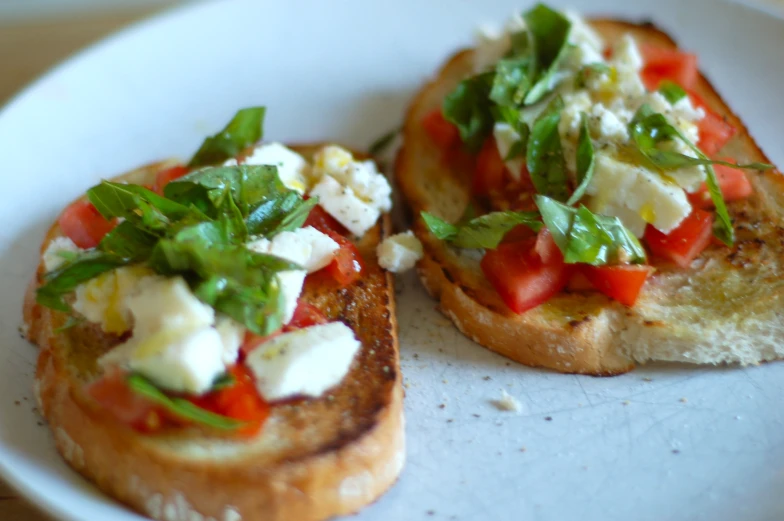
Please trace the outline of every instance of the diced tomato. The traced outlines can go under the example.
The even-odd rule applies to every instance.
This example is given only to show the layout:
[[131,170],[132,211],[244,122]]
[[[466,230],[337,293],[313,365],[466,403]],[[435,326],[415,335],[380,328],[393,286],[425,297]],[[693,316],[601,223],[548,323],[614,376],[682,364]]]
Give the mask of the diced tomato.
[[503,190],[506,170],[506,166],[498,150],[495,139],[493,137],[486,139],[477,157],[474,173],[472,190],[474,194],[481,195],[486,195],[495,190]]
[[118,372],[108,374],[86,386],[85,391],[91,397],[110,415],[116,420],[137,430],[144,432],[154,432],[162,428],[165,422],[165,416],[162,410],[152,402],[137,393],[133,392],[128,385],[123,374]]
[[81,248],[92,248],[98,245],[105,235],[117,225],[115,220],[110,221],[104,218],[98,211],[93,204],[88,201],[83,200],[79,200],[67,207],[60,217],[58,223],[64,234],[70,238],[75,244]]
[[256,388],[254,378],[247,367],[243,365],[235,365],[229,369],[229,373],[233,376],[235,381],[231,386],[191,399],[192,402],[201,407],[212,412],[248,423],[237,432],[242,436],[250,437],[258,433],[269,415],[270,406],[259,394]]
[[[488,250],[481,262],[482,271],[509,308],[514,312],[520,314],[545,302],[561,291],[568,281],[573,268],[563,263],[563,257],[554,245],[547,244],[553,240],[547,236],[518,242],[502,244],[495,250]],[[549,261],[544,262],[539,252],[543,252]]]
[[304,226],[311,226],[324,233],[330,230],[345,236],[348,232],[344,226],[342,225],[319,205],[315,205],[311,210],[303,225]]
[[459,143],[459,132],[456,126],[445,119],[440,108],[438,108],[428,113],[422,120],[422,126],[431,139],[442,149],[446,150],[454,146]]
[[[715,165],[713,166],[719,186],[725,201],[732,201],[746,198],[753,193],[753,188],[746,174],[743,170],[721,165]],[[702,208],[710,208],[714,206],[708,190],[707,186],[704,182],[698,191],[688,196],[694,206]],[[734,162],[732,159],[724,158],[725,161]]]
[[646,242],[653,253],[658,256],[671,260],[684,269],[689,267],[692,261],[707,247],[711,240],[714,216],[706,211],[699,209],[694,209],[690,215],[675,229],[668,234],[664,234],[650,225],[647,226],[644,237]]
[[358,280],[364,270],[364,262],[359,251],[354,243],[345,237],[335,232],[328,231],[325,233],[338,243],[340,247],[335,254],[334,260],[322,270],[324,273],[336,281],[340,287],[344,287]]
[[680,51],[676,49],[668,48],[643,43],[640,48],[645,64],[641,72],[641,77],[647,89],[654,92],[663,80],[671,80],[687,90],[694,87],[698,78],[697,59],[696,55]]
[[698,147],[707,155],[711,157],[721,150],[737,132],[737,129],[725,120],[722,116],[711,109],[700,96],[695,93],[690,91],[689,93],[692,103],[695,107],[702,108],[705,112],[705,116],[698,122],[699,138]]
[[177,165],[161,171],[156,174],[155,182],[152,189],[157,193],[162,195],[164,187],[170,182],[184,176],[189,173],[189,169],[183,165]]
[[627,306],[633,306],[647,278],[653,271],[652,266],[642,265],[626,265],[598,266],[583,265],[581,271],[597,290]]
[[292,319],[286,327],[288,329],[296,329],[309,327],[315,325],[328,323],[328,321],[325,315],[315,306],[301,299],[300,298],[296,308]]

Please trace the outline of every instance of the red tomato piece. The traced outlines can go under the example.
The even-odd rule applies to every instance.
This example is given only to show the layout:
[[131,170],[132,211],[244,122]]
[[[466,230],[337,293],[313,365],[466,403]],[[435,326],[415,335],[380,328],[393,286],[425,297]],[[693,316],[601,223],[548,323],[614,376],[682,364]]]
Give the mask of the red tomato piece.
[[647,278],[653,271],[652,266],[642,265],[627,265],[597,266],[583,265],[581,271],[596,289],[613,299],[627,306],[633,306]]
[[735,134],[738,131],[720,115],[711,109],[700,96],[693,92],[688,92],[694,106],[701,108],[705,111],[705,117],[698,122],[699,138],[698,146],[707,156],[713,156],[723,148]]
[[[573,268],[564,263],[559,250],[557,254],[547,242],[553,240],[545,237],[513,243],[500,244],[497,249],[487,251],[481,262],[482,271],[506,304],[514,313],[521,314],[545,302],[561,291],[569,280]],[[538,251],[543,251],[548,258],[548,262],[544,262]]]
[[296,329],[309,327],[315,325],[324,324],[328,322],[326,316],[315,306],[301,299],[298,302],[298,303],[291,321],[286,326],[287,329]]
[[442,149],[449,149],[459,143],[459,131],[456,126],[445,119],[440,108],[430,112],[422,119],[421,123],[428,136]]
[[[713,166],[721,192],[725,201],[732,201],[746,198],[753,193],[753,188],[746,173],[742,170],[722,165],[715,165]],[[707,186],[704,182],[698,191],[688,196],[694,206],[702,208],[710,208],[714,206],[708,190]],[[730,162],[735,162],[725,157],[723,160]]]
[[161,171],[156,174],[155,182],[152,189],[158,194],[163,195],[164,187],[170,182],[184,176],[189,173],[189,169],[183,165],[177,165]]
[[698,78],[697,59],[696,55],[669,48],[647,44],[643,44],[640,48],[645,64],[641,74],[643,82],[649,91],[657,90],[662,80],[671,80],[687,90],[694,87]]
[[322,270],[327,275],[336,281],[340,287],[344,287],[358,280],[364,270],[364,262],[360,253],[355,244],[345,237],[333,231],[328,230],[324,232],[338,243],[340,247],[335,254],[333,261]]
[[344,235],[349,232],[333,217],[323,209],[320,205],[316,205],[310,212],[303,225],[303,226],[311,226],[324,233],[331,231]]
[[255,386],[255,380],[249,369],[243,365],[235,365],[229,369],[229,373],[234,377],[234,383],[230,386],[190,400],[195,404],[211,412],[246,422],[246,425],[239,429],[238,434],[242,436],[249,437],[258,433],[269,415],[270,406],[259,394]]
[[64,234],[70,238],[79,248],[92,248],[98,245],[105,235],[116,226],[116,220],[109,221],[101,215],[91,202],[83,200],[79,200],[67,207],[60,217],[58,223]]
[[163,412],[152,402],[131,390],[125,379],[125,375],[119,372],[108,374],[86,386],[85,391],[91,397],[110,415],[118,421],[136,430],[144,432],[154,432],[158,430],[164,425],[165,419]]
[[656,255],[672,261],[680,267],[685,268],[689,267],[692,261],[707,247],[711,240],[714,216],[705,210],[694,209],[690,215],[675,229],[666,235],[648,224],[644,237],[651,251]]
[[481,195],[486,195],[493,191],[503,190],[506,172],[506,166],[498,150],[495,139],[491,137],[485,141],[477,157],[474,173],[472,190],[474,194]]

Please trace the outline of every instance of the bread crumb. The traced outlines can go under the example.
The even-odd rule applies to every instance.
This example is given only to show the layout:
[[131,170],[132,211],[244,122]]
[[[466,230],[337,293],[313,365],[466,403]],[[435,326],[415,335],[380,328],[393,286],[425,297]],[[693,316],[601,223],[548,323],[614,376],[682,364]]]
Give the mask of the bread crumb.
[[682,403],[687,403],[687,398],[683,397],[678,400]]
[[526,452],[527,450],[528,449],[524,446],[519,449],[521,453],[522,452]]
[[548,416],[543,419],[546,421],[552,421],[553,418],[550,416]]
[[630,404],[630,401],[628,400],[624,400],[622,403],[622,405],[626,406]]
[[440,410],[441,409],[445,409],[446,405],[447,404],[442,403],[438,406]]
[[447,379],[443,379],[442,381],[444,384],[448,384],[448,380]]
[[646,382],[651,382],[653,381],[652,378],[648,377],[643,377],[642,380]]
[[501,411],[515,412],[518,413],[521,411],[522,407],[521,403],[515,398],[507,393],[507,391],[502,389],[501,391],[501,395],[499,399],[491,400],[494,406]]

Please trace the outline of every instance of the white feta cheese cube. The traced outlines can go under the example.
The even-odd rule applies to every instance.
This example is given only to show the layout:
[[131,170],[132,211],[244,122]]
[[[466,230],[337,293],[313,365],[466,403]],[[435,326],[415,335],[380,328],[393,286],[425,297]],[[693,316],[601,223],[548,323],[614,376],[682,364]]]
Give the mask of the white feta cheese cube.
[[406,232],[390,236],[379,244],[377,248],[377,253],[380,266],[385,269],[394,273],[399,273],[413,268],[417,261],[421,259],[423,255],[423,247],[421,243],[418,239],[410,230]]
[[310,273],[320,270],[329,264],[334,258],[335,253],[339,248],[339,244],[330,237],[310,226],[290,231],[284,231],[274,236],[271,240],[265,238],[257,240],[247,244],[248,248],[259,253],[270,254],[293,262],[303,267]]
[[563,14],[568,18],[571,23],[571,27],[568,38],[569,43],[581,47],[590,48],[601,53],[604,47],[604,42],[600,35],[593,29],[579,13],[571,10],[566,10]]
[[318,325],[282,334],[262,344],[248,355],[245,362],[255,376],[257,388],[264,398],[271,401],[297,396],[317,397],[341,382],[349,370],[351,363],[361,346],[351,329],[341,322],[333,322],[328,324]]
[[276,273],[284,303],[282,315],[283,324],[290,322],[294,314],[307,272],[304,270],[289,270]]
[[622,112],[618,114],[610,110],[603,103],[597,103],[592,108],[590,114],[591,127],[594,129],[600,143],[612,144],[616,145],[626,143],[629,139],[627,127],[629,120],[624,121],[622,118],[626,119],[626,113]]
[[243,342],[246,330],[244,326],[230,317],[221,315],[216,318],[215,328],[220,338],[222,345],[222,360],[225,366],[229,366],[236,363],[239,353],[239,349]]
[[319,204],[354,235],[361,236],[374,225],[380,216],[381,212],[379,208],[357,197],[352,188],[341,185],[338,181],[326,174],[321,179],[311,191],[311,195],[319,197]]
[[151,335],[162,330],[193,330],[211,326],[215,319],[215,313],[212,307],[200,301],[191,291],[188,285],[183,278],[178,276],[170,278],[156,277],[148,279],[139,284],[138,291],[127,298],[127,305],[134,318],[134,336],[143,337]]
[[285,186],[301,193],[305,193],[307,186],[306,181],[309,169],[310,168],[306,160],[299,154],[280,143],[274,142],[263,144],[255,148],[251,154],[244,159],[243,163],[249,165],[272,165],[277,167],[279,177]]
[[327,146],[314,155],[313,177],[317,182],[327,176],[331,177],[344,186],[350,188],[359,199],[376,207],[381,212],[386,212],[390,210],[392,205],[391,196],[391,187],[386,178],[377,169],[374,161],[356,161],[348,150],[335,146]]
[[627,33],[620,37],[613,46],[612,60],[616,67],[638,71],[642,69],[644,61],[637,44],[633,37]]
[[50,242],[42,257],[44,268],[47,272],[53,271],[61,266],[65,263],[64,253],[66,255],[70,253],[75,254],[82,250],[68,237],[57,237]]

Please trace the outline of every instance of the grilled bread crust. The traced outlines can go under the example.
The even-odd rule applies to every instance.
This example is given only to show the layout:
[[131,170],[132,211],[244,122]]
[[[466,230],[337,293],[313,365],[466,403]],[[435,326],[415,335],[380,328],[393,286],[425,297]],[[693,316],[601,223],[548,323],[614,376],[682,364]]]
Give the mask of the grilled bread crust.
[[[483,275],[476,254],[451,248],[431,235],[420,218],[416,217],[414,231],[424,244],[425,256],[418,266],[420,278],[431,295],[440,301],[440,309],[462,332],[476,342],[511,359],[527,365],[544,367],[567,373],[614,375],[631,370],[635,364],[653,360],[714,364],[733,362],[750,365],[784,356],[784,279],[782,275],[784,232],[782,226],[784,181],[780,172],[771,170],[764,172],[747,172],[756,191],[750,198],[728,204],[737,234],[737,244],[732,248],[714,244],[686,270],[656,260],[657,271],[646,284],[635,306],[628,308],[597,292],[564,292],[548,302],[521,315],[512,314]],[[403,131],[404,144],[396,160],[396,180],[415,217],[425,210],[453,222],[458,219],[471,199],[470,185],[472,161],[447,162],[421,126],[422,117],[436,108],[460,80],[473,73],[473,50],[464,50],[454,55],[433,79],[419,91],[408,110]],[[757,161],[769,162],[743,124],[701,74],[696,91],[712,109],[723,116],[739,131],[719,155],[733,157],[740,162]],[[639,41],[665,47],[677,47],[673,40],[651,24],[634,24],[611,20],[593,20],[592,25],[609,43],[628,32]]]
[[[142,435],[114,421],[83,393],[84,384],[98,375],[97,358],[120,341],[117,336],[105,334],[94,324],[79,325],[58,333],[57,329],[65,324],[67,315],[35,304],[35,292],[44,269],[40,266],[26,296],[24,311],[29,340],[41,347],[34,386],[40,408],[52,431],[58,451],[69,464],[105,492],[138,511],[161,521],[252,521],[317,520],[352,513],[377,499],[398,478],[404,463],[404,430],[396,316],[392,276],[379,267],[374,248],[391,230],[387,215],[357,243],[367,267],[361,280],[343,289],[324,284],[307,283],[302,296],[332,319],[347,322],[363,344],[344,381],[317,399],[301,400],[274,406],[261,434],[251,440],[233,440],[199,431],[178,430],[156,435]],[[165,161],[125,174],[117,179],[140,184],[152,183],[155,173],[173,164]],[[55,223],[43,241],[42,250],[62,232]],[[307,157],[315,152],[317,145],[293,147]]]

